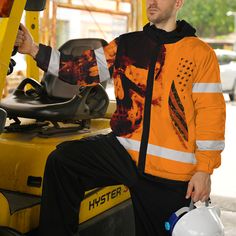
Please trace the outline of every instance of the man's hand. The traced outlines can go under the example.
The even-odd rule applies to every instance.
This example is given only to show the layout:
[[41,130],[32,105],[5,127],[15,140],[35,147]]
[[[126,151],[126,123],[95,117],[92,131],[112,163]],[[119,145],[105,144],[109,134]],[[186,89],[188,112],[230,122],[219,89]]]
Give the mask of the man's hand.
[[28,30],[27,29],[23,24],[21,24],[16,38],[15,45],[16,46],[18,47],[18,52],[22,54],[27,54],[33,56],[31,57],[35,57],[38,51],[38,45],[34,42],[32,37]]
[[194,202],[200,201],[203,202],[209,199],[209,197],[211,190],[211,183],[210,174],[203,172],[196,172],[192,177],[188,185],[188,187],[186,197],[187,199],[191,197]]

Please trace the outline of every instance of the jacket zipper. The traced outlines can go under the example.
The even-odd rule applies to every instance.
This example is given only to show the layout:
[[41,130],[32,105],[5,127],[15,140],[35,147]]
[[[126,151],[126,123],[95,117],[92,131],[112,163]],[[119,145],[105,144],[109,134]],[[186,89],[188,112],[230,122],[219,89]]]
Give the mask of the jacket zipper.
[[[142,133],[141,142],[139,153],[138,170],[142,175],[145,171],[145,167],[147,150],[149,138],[150,127],[151,107],[153,90],[154,78],[156,62],[157,62],[158,55],[161,54],[161,46],[159,43],[151,59],[149,71],[148,72],[146,89],[145,96],[144,112],[143,125],[143,129]],[[160,68],[156,77],[156,80],[159,76],[163,65],[161,62]]]

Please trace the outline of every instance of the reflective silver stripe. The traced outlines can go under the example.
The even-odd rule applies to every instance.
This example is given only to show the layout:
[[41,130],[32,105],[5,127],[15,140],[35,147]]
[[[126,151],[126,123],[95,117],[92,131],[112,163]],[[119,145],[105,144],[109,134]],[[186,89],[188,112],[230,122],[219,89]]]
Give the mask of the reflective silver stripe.
[[192,92],[195,93],[222,93],[222,87],[221,83],[194,83],[193,85]]
[[131,149],[129,150],[139,151],[140,147],[140,142],[135,140],[125,138],[119,137],[117,137],[117,138],[121,144],[126,148],[124,149]]
[[56,76],[60,75],[59,74],[59,70],[60,58],[60,52],[56,49],[54,49],[52,48],[49,64],[48,68],[48,72]]
[[[193,153],[177,151],[175,150],[162,147],[151,144],[148,144],[147,153],[148,154],[155,156],[161,157],[170,160],[172,160],[185,163],[190,163],[194,164],[196,163],[195,154]],[[139,152],[140,146],[140,142],[135,140],[119,137],[117,137],[117,138],[121,144],[125,147],[125,149],[131,150]]]
[[99,48],[95,50],[94,50],[97,62],[99,74],[100,80],[100,82],[106,81],[106,80],[110,79],[110,74],[109,72],[107,63],[106,58],[105,56],[103,47],[101,47]]
[[203,140],[197,140],[196,142],[198,150],[202,150],[205,151],[203,150],[209,151],[207,150],[211,151],[218,150],[223,150],[225,146],[225,142],[223,141],[217,141],[207,140],[201,141]]

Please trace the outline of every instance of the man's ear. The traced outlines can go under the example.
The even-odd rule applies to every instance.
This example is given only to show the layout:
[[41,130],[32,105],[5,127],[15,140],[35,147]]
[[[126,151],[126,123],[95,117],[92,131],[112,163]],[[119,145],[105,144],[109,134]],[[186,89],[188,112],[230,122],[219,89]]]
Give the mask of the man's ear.
[[177,9],[179,9],[183,6],[184,2],[184,0],[176,0],[176,5]]

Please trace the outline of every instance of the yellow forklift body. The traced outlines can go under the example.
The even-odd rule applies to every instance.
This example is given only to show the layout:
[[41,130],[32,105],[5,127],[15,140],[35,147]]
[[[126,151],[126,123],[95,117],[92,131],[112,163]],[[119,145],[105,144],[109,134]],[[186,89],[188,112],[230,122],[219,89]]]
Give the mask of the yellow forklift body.
[[109,127],[109,119],[100,119],[98,120],[93,120],[91,125],[91,129],[87,130],[83,130],[79,133],[73,134],[75,135],[70,135],[52,138],[41,138],[34,134],[20,133],[16,134],[12,133],[4,133],[0,135],[0,148],[1,152],[0,163],[0,171],[1,175],[0,182],[0,188],[8,190],[17,191],[40,196],[41,194],[41,188],[32,187],[29,185],[27,185],[27,181],[28,176],[41,177],[43,176],[44,167],[49,153],[55,149],[56,145],[62,142],[67,140],[71,140],[80,139],[86,136],[90,136],[99,133],[105,133],[109,132],[109,129],[104,129]]
[[[90,129],[81,131],[81,133],[61,137],[49,138],[45,138],[39,137],[34,134],[30,134],[22,133],[18,134],[8,133],[4,133],[0,135],[0,148],[1,152],[0,163],[0,171],[1,175],[0,182],[0,191],[7,194],[9,190],[17,195],[15,196],[21,195],[21,199],[27,198],[29,196],[37,198],[41,197],[43,172],[48,154],[55,148],[55,146],[63,141],[68,140],[80,139],[87,136],[110,132],[109,125],[109,119],[99,119],[95,120],[92,120]],[[85,198],[81,205],[79,223],[82,223],[119,204],[130,198],[128,188],[122,185],[112,186],[103,188],[93,189],[85,194]],[[0,197],[0,210],[1,214],[0,221],[0,225],[9,227],[17,230],[22,233],[29,232],[38,226],[39,212],[39,201],[35,206],[27,205],[22,209],[17,209],[13,212],[11,212],[10,201],[7,201],[7,197],[1,194]]]
[[24,209],[18,211],[12,214],[10,213],[9,204],[7,200],[4,195],[0,193],[0,211],[1,215],[0,220],[0,226],[8,227],[16,230],[19,232],[24,233],[28,232],[33,229],[34,229],[38,226],[39,218],[40,206],[38,205]]
[[[89,197],[85,197],[81,204],[79,223],[83,223],[88,220],[125,201],[131,197],[128,190],[126,186],[120,185],[116,186],[111,186],[100,189],[96,189],[86,193]],[[16,230],[21,233],[26,233],[38,227],[39,221],[40,205],[31,206],[27,208],[19,210],[11,214],[9,207],[9,203],[3,194],[0,193],[0,210],[1,214],[0,221],[0,226],[8,227]]]

